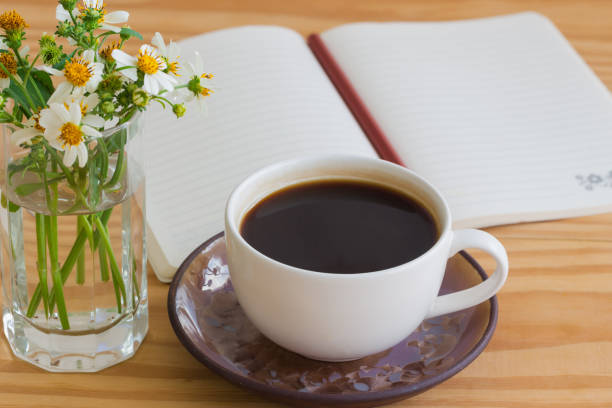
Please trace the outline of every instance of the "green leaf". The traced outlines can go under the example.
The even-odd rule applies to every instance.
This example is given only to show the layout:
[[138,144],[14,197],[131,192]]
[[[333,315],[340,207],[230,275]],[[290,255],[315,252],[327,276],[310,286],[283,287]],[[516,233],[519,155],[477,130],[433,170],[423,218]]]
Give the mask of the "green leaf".
[[10,201],[8,203],[8,208],[9,212],[15,212],[19,210],[20,208],[20,206]]
[[21,185],[20,185],[15,188],[15,192],[20,196],[25,196],[29,195],[42,188],[43,188],[43,184],[41,183],[26,183]]
[[13,112],[12,113],[14,117],[18,122],[22,122],[23,114],[24,114],[21,108],[18,104],[15,104],[13,108]]
[[5,88],[5,93],[17,103],[20,107],[22,111],[28,119],[31,115],[31,113],[29,105],[23,94],[23,92],[12,80],[9,88]]
[[43,87],[51,95],[54,91],[53,83],[50,74],[44,71],[38,70],[33,70],[31,75],[36,81],[39,86],[41,92]]
[[123,142],[122,144],[123,136],[127,134],[125,129],[123,129],[115,133],[107,139],[107,149],[110,154],[115,153],[120,149],[123,147]]
[[[29,77],[26,88],[31,100],[40,108],[44,107],[46,103],[53,91],[53,85],[48,73],[32,69]],[[27,68],[19,68],[18,73],[21,78],[25,78],[27,72]],[[40,92],[43,100],[39,97],[38,92]]]
[[5,111],[0,111],[0,123],[8,123],[12,122],[12,115]]
[[122,28],[119,34],[123,37],[135,37],[143,41],[143,36],[138,32],[130,28],[125,27],[123,28]]

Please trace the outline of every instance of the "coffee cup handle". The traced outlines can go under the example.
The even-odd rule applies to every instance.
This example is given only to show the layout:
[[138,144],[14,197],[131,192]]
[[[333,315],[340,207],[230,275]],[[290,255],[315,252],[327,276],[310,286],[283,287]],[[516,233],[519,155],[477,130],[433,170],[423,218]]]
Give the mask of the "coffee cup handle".
[[455,230],[451,246],[449,258],[453,256],[461,250],[471,248],[481,249],[487,252],[493,256],[496,262],[496,268],[492,275],[482,282],[477,285],[470,288],[452,293],[439,296],[436,298],[426,318],[431,318],[471,307],[483,302],[495,295],[505,282],[508,272],[508,259],[506,251],[500,242],[490,234],[480,230],[473,229]]

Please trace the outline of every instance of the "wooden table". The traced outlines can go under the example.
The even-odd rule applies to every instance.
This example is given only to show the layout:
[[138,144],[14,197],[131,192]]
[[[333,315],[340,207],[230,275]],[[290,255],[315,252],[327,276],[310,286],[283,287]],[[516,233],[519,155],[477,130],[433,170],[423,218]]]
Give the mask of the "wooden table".
[[[508,281],[499,295],[500,313],[497,331],[485,352],[463,371],[446,382],[415,398],[394,404],[398,407],[612,407],[612,213],[601,216],[489,228],[508,249],[511,268]],[[275,24],[291,27],[304,35],[321,31],[345,22],[372,20],[444,20],[486,16],[535,9],[551,18],[608,87],[612,87],[612,1],[537,1],[479,0],[463,1],[323,0],[297,1],[268,0],[250,1],[210,0],[107,0],[108,8],[130,10],[130,24],[149,40],[155,31],[161,31],[166,38],[178,39],[214,29],[245,24]],[[13,357],[5,340],[0,341],[0,406],[5,407],[189,407],[270,407],[276,405],[228,383],[201,365],[180,345],[169,324],[166,309],[167,285],[160,283],[150,274],[150,333],[135,358],[97,374],[52,374],[44,372]],[[53,32],[55,2],[47,0],[0,0],[0,10],[16,8],[31,25],[29,38],[36,39],[45,31]],[[480,257],[484,266],[492,267],[492,260]]]

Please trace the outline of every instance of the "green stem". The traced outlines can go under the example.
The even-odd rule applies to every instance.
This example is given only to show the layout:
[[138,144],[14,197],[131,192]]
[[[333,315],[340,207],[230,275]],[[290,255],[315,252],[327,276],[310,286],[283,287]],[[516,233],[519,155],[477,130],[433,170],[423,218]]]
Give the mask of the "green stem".
[[24,67],[28,65],[27,61],[22,58],[17,47],[10,47],[11,49],[14,53],[17,59],[19,65]]
[[78,218],[79,223],[81,228],[86,232],[87,237],[89,241],[91,250],[94,251],[95,240],[94,235],[91,224],[90,223],[86,215],[79,215]]
[[[39,89],[38,86],[35,81],[33,81],[31,82],[41,104],[39,105],[42,107],[46,106],[46,101]],[[27,82],[26,85],[27,87]]]
[[109,181],[109,182],[104,185],[105,188],[113,187],[120,179],[122,174],[124,170],[125,164],[124,156],[125,156],[124,148],[126,140],[125,139],[125,131],[122,131],[120,144],[117,159],[117,163],[113,175]]
[[57,153],[54,148],[50,146],[46,140],[43,140],[43,142],[47,148],[48,153],[49,152],[54,163],[55,164],[59,165],[59,166],[66,177],[66,179],[71,185],[77,196],[77,201],[81,202],[85,208],[90,209],[89,205],[86,198],[84,194],[77,184],[70,170],[65,166]]
[[108,265],[107,260],[105,247],[101,246],[98,250],[100,268],[100,272],[101,280],[106,283],[109,279]]
[[42,295],[45,312],[47,319],[50,315],[49,306],[49,298],[47,280],[47,266],[46,243],[46,239],[45,218],[43,214],[35,213],[36,223],[37,245],[37,263],[39,278],[39,284],[42,290]]
[[108,172],[108,150],[106,146],[106,142],[99,138],[98,145],[100,151],[100,155],[99,155],[101,163],[100,166],[100,175],[99,179],[101,184],[103,185],[106,179]]
[[[122,305],[120,288],[120,284],[122,284],[123,283],[120,276],[118,278],[117,276],[114,272],[111,274],[112,278],[115,295],[117,307],[118,314],[122,313]],[[112,270],[112,265],[111,268]],[[127,303],[127,298],[126,301]]]
[[69,13],[69,14],[72,21],[75,26],[79,25],[78,24],[74,16],[73,15],[72,10],[67,12]]
[[[77,232],[85,231],[89,242],[92,253],[94,252],[94,235],[90,223],[85,215],[79,215],[77,219]],[[78,255],[77,264],[77,275],[76,280],[78,284],[84,284],[85,280],[85,249],[83,245]]]
[[47,148],[47,150],[50,154],[55,163],[60,167],[65,175],[67,180],[71,185],[76,186],[76,183],[72,173],[70,171],[63,163],[61,159],[54,148],[48,144],[47,140],[43,140],[43,142]]
[[[38,53],[33,60],[28,69],[24,77],[24,84],[27,90],[27,84],[30,78],[30,75],[33,68],[36,62],[40,56],[40,53]],[[40,91],[36,82],[36,81],[32,80],[32,84],[41,103],[41,107],[47,106],[46,105],[46,101],[44,97],[42,95]]]
[[[61,275],[62,283],[66,282],[75,263],[79,252],[87,240],[87,233],[81,230],[61,269]],[[37,309],[42,297],[42,288],[40,282],[39,282],[32,295],[27,313],[27,317],[32,317]],[[104,211],[99,217],[103,225],[106,225],[112,213],[112,208]],[[50,292],[49,303],[50,310],[52,310],[54,306],[55,296],[55,288]],[[94,251],[97,247],[100,239],[98,232],[94,233]],[[98,218],[97,213],[94,217]]]
[[82,249],[77,259],[77,268],[76,283],[82,286],[85,282],[85,253],[84,249]]
[[174,103],[173,103],[166,98],[159,96],[154,96],[153,99],[158,100],[162,100],[169,104],[170,106],[174,106]]
[[133,261],[132,275],[134,287],[135,292],[138,294],[140,293],[140,290],[136,273],[138,269],[137,266],[137,262],[133,255],[132,253]]
[[[77,272],[76,281],[78,285],[83,285],[85,282],[85,246],[82,247],[77,260]],[[85,230],[89,239],[89,245],[93,250],[93,233],[90,226],[88,230],[86,225],[89,226],[89,223],[84,215],[79,215],[77,218],[77,231]],[[78,169],[79,183],[79,190],[85,191],[85,187],[87,183],[87,168],[82,167]]]
[[63,292],[63,283],[58,260],[57,223],[57,216],[45,216],[46,226],[48,233],[47,238],[49,249],[49,255],[52,271],[53,285],[53,289],[55,293],[59,318],[63,329],[66,330],[70,329],[64,295]]
[[40,51],[35,57],[32,62],[29,66],[28,71],[27,71],[25,76],[24,77],[24,82],[28,82],[26,81],[28,80],[32,70],[33,69],[36,62],[40,56]]
[[[76,283],[82,286],[85,282],[85,247],[84,244],[78,254],[77,260],[77,264]],[[81,226],[81,216],[79,215],[77,219],[78,220],[77,225],[77,233],[84,230]]]
[[[99,218],[95,217],[94,222],[97,228],[96,230],[100,233],[102,246],[104,246],[110,262],[110,267],[114,285],[116,291],[118,286],[124,300],[127,302],[127,297],[124,283],[116,261],[109,237],[107,233],[107,227],[103,224]],[[118,305],[118,312],[121,313],[121,300],[122,299],[118,298],[117,307]]]
[[[51,184],[51,191],[53,192],[53,196],[52,199],[47,201],[48,207],[49,207],[52,214],[53,215],[57,215],[58,190],[58,183],[56,182]],[[57,166],[56,162],[52,160],[51,166],[53,173],[57,173]]]

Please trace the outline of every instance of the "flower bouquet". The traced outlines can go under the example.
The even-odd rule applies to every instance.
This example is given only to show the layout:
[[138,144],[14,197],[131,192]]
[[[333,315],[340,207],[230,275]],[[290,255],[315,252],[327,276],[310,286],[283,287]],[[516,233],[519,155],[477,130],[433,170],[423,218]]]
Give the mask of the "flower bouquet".
[[4,293],[3,318],[5,332],[15,355],[49,370],[70,371],[95,371],[131,356],[147,332],[144,169],[143,162],[143,113],[152,102],[171,109],[176,119],[186,114],[185,102],[196,101],[201,107],[211,92],[211,74],[203,72],[201,56],[196,54],[194,63],[182,64],[176,43],[166,44],[159,32],[134,55],[124,52],[125,44],[133,38],[144,40],[139,33],[126,26],[129,15],[126,11],[109,11],[101,0],[60,0],[56,10],[57,24],[55,35],[43,35],[38,42],[39,50],[33,55],[24,43],[28,25],[14,9],[0,15],[0,89],[0,123],[4,124],[4,142],[0,176],[4,213],[2,219],[2,277]]

